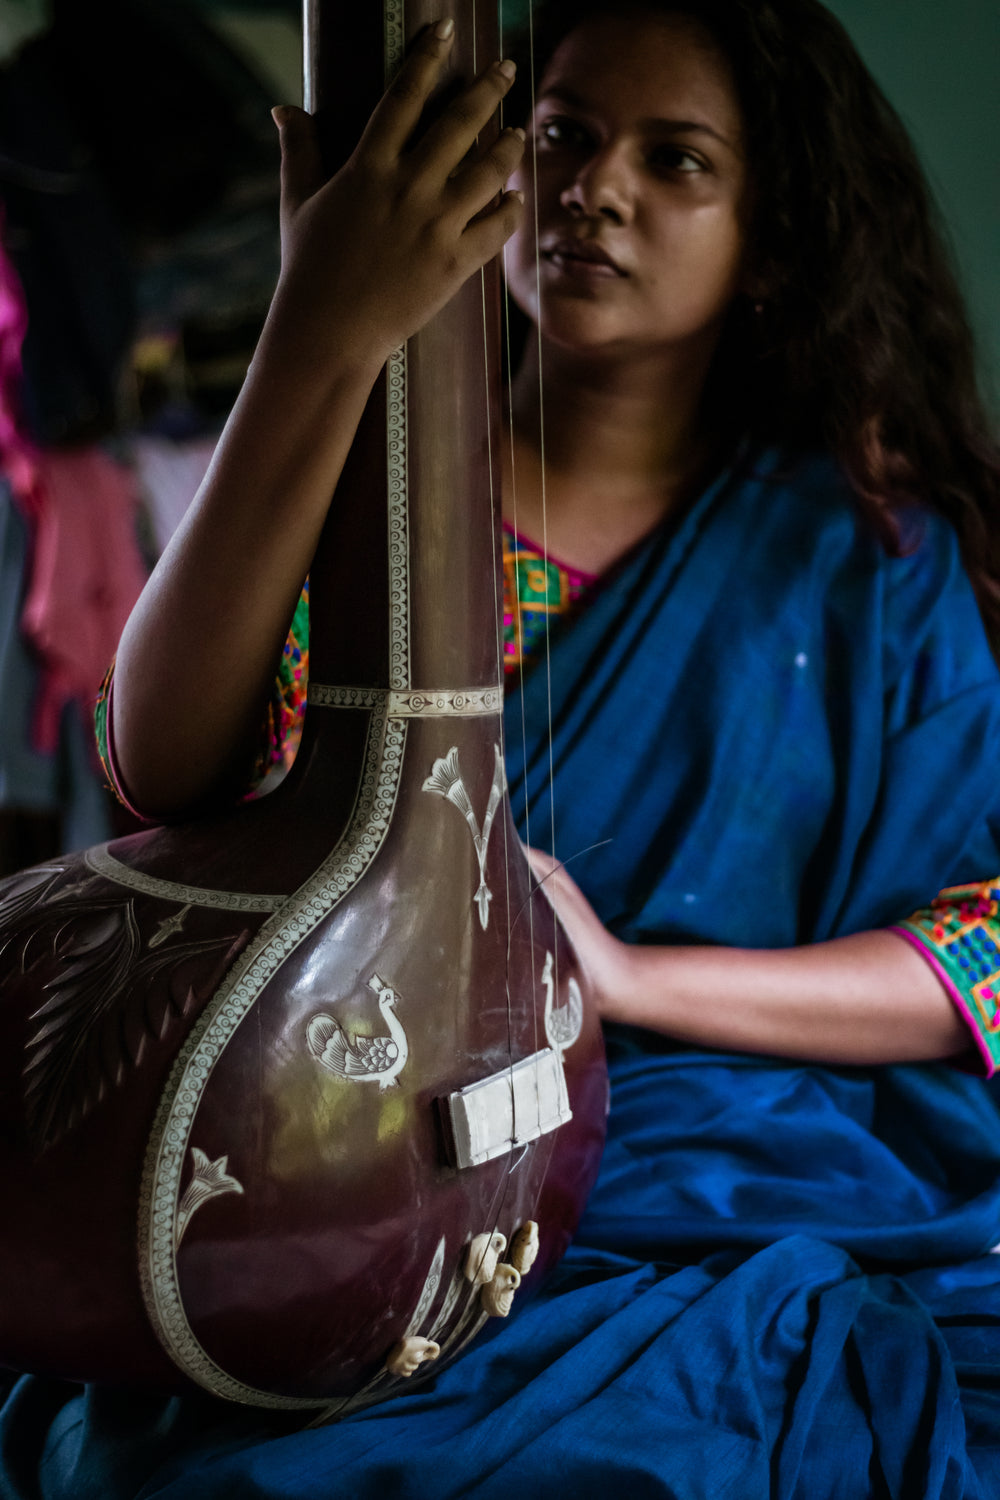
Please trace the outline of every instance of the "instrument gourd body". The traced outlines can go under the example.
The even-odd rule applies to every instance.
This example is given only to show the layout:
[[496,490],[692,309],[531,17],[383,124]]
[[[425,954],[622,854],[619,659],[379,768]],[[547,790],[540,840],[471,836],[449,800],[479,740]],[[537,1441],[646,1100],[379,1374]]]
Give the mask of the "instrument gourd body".
[[[511,820],[503,774],[496,452],[499,327],[497,269],[488,267],[390,362],[367,408],[312,568],[311,702],[296,767],[276,792],[215,819],[149,831],[23,872],[0,885],[0,1187],[6,1204],[0,1250],[0,1363],[79,1380],[127,1380],[180,1390],[191,1382],[237,1402],[344,1412],[393,1392],[422,1359],[455,1355],[492,1315],[503,1314],[533,1258],[531,1223],[539,1225],[534,1280],[564,1251],[597,1170],[608,1097],[599,1024],[570,944],[530,873]],[[381,88],[385,43],[391,71],[409,34],[437,14],[392,1],[353,16],[341,66],[352,75],[354,139]],[[459,15],[456,66],[467,76],[496,50],[493,16]],[[314,89],[320,94],[329,27],[311,14]]]

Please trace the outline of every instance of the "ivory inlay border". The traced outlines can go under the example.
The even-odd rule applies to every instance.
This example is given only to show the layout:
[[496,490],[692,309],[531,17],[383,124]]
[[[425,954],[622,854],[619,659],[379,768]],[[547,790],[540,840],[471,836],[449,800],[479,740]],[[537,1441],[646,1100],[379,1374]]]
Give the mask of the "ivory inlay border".
[[310,682],[308,690],[308,704],[318,707],[341,707],[383,711],[391,718],[458,717],[484,716],[501,713],[503,708],[503,692],[498,687],[430,690],[395,690],[378,688],[342,687]]
[[140,1189],[139,1214],[139,1267],[143,1298],[154,1333],[178,1368],[207,1390],[232,1401],[272,1409],[315,1409],[326,1404],[322,1399],[280,1396],[245,1385],[217,1365],[201,1346],[187,1320],[178,1277],[175,1235],[181,1180],[197,1108],[215,1064],[233,1033],[282,964],[365,874],[387,834],[398,790],[407,725],[374,712],[369,728],[364,767],[352,815],[343,838],[311,878],[268,919],[193,1028],[175,1062],[153,1121]]
[[384,33],[384,75],[387,86],[404,60],[405,50],[404,22],[405,18],[405,0],[385,0],[383,15]]
[[406,345],[389,356],[386,372],[388,554],[389,576],[389,679],[391,688],[400,691],[409,690],[411,666],[409,626],[408,472],[407,393]]
[[131,889],[156,898],[187,906],[252,913],[273,913],[287,900],[288,896],[223,891],[193,886],[156,877],[131,868],[109,853],[108,843],[87,850],[84,857],[86,865],[97,875]]

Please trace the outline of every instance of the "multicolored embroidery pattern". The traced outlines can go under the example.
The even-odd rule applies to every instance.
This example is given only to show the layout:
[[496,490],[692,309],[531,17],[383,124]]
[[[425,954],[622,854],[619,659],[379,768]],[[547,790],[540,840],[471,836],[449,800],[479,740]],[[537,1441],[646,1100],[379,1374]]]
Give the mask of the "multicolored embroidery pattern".
[[95,737],[97,751],[107,784],[121,800],[111,766],[111,761],[108,744],[108,702],[115,664],[115,658],[111,663],[101,685],[95,705],[94,712]]
[[261,733],[261,740],[253,771],[252,786],[256,787],[271,770],[278,766],[291,767],[301,739],[308,689],[309,635],[309,581],[306,580],[296,607],[288,637],[285,644]]
[[565,614],[572,610],[595,581],[594,575],[566,567],[547,556],[533,543],[504,525],[503,569],[504,577],[504,665],[507,677],[544,654],[546,634],[551,617]]
[[[540,549],[505,525],[503,531],[504,635],[504,666],[507,677],[543,654],[547,617],[563,615],[575,608],[596,581],[596,576],[565,566],[545,556]],[[257,765],[257,780],[276,764],[291,765],[300,739],[308,685],[308,580],[295,613],[263,731],[263,742]]]
[[[309,633],[309,585],[307,580],[298,601],[262,726],[259,744],[248,786],[248,794],[252,796],[267,774],[277,766],[291,767],[301,738],[308,686]],[[94,709],[96,746],[107,783],[119,802],[137,817],[143,817],[127,800],[116,771],[109,733],[109,707],[115,668],[113,659],[101,687]]]
[[950,888],[942,891],[929,907],[918,912],[894,928],[918,947],[932,964],[973,1031],[973,1036],[989,1075],[1000,1065],[1000,877],[980,884]]

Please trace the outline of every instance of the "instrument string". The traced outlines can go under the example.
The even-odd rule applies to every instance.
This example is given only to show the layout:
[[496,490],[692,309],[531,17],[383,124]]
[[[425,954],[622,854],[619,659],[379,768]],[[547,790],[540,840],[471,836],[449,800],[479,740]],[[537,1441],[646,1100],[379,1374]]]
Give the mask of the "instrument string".
[[[517,473],[516,463],[511,358],[510,300],[506,277],[507,249],[505,245],[503,252],[504,275],[503,282],[503,319],[506,354],[507,420],[508,427],[507,438],[510,455],[510,485],[509,504],[512,528],[516,538],[519,533]],[[521,777],[524,800],[524,815],[526,843],[531,846],[531,814],[527,770],[527,741],[524,712],[525,698],[522,664],[518,664],[517,690],[521,706],[521,732],[522,768]],[[518,590],[515,565],[510,601],[513,623],[515,644],[520,646],[523,642],[521,606]],[[529,924],[533,988],[536,980],[534,969],[534,924],[532,907],[529,902]]]
[[[505,683],[503,617],[504,595],[502,576],[502,545],[500,567],[497,557],[496,497],[494,491],[494,467],[490,371],[485,276],[484,270],[480,273],[483,298],[483,341],[487,364],[486,379],[488,458],[492,521],[491,525],[492,569],[494,592],[494,618],[496,622],[496,664],[497,680],[501,696],[499,723],[499,739],[501,759],[506,772],[506,732],[503,708]],[[511,930],[511,907],[509,818],[503,817],[503,835],[507,945],[505,965],[505,993],[508,1023],[508,1066],[512,1078],[513,1073],[512,1005],[510,988]],[[498,27],[499,53],[503,56],[504,23],[503,0],[498,0]],[[516,1098],[511,1084],[511,1104],[514,1127],[512,1134],[516,1138]],[[499,123],[501,132],[504,127],[504,106],[501,100]]]
[[[519,536],[518,498],[513,381],[513,358],[507,266],[508,247],[505,243],[502,253],[503,274],[502,281],[503,335],[505,349],[507,442],[509,451],[509,510],[515,539]],[[522,780],[526,844],[531,845],[531,815],[528,791],[527,744],[524,709],[524,659],[515,665],[518,676],[517,685],[521,708]],[[529,947],[532,993],[536,1001],[532,1005],[532,1051],[537,1054],[539,1046],[537,1003],[538,983],[535,940],[534,904],[530,899],[527,903],[529,930]],[[519,649],[523,647],[522,619],[516,567],[515,563],[510,591],[510,606],[513,619],[514,639]],[[503,0],[499,0],[499,28],[502,44],[505,39]],[[508,962],[513,933],[508,927]],[[533,80],[531,80],[531,97],[533,109]],[[503,123],[503,105],[501,105],[501,123]],[[501,679],[506,688],[505,673]]]
[[[486,290],[486,268],[480,274],[484,361],[484,389],[486,405],[487,465],[490,500],[490,527],[494,607],[496,672],[501,698],[499,717],[499,741],[501,762],[506,765],[506,742],[503,711],[504,669],[503,660],[502,592],[497,556],[496,495],[494,469],[492,385],[493,374],[490,368],[489,353],[490,347]],[[514,1051],[513,1032],[513,1011],[510,982],[510,949],[511,903],[509,829],[509,818],[501,814],[503,849],[507,941],[505,959],[504,983],[507,1026],[508,1075],[511,1101],[512,1146],[517,1137],[516,1098],[513,1086]],[[495,1195],[491,1229],[495,1231],[506,1200],[507,1180],[505,1175]],[[478,55],[477,0],[472,0],[473,50],[473,72],[478,74]],[[500,0],[498,25],[502,37],[502,0]],[[501,104],[500,129],[504,125]]]
[[[548,540],[547,477],[542,332],[542,301],[539,214],[537,185],[538,177],[537,134],[530,128],[528,138],[530,142],[533,220],[532,224],[536,311],[535,325],[540,493],[542,528],[541,540],[544,572],[547,580],[551,561]],[[551,653],[550,610],[544,611],[543,647],[546,687],[546,710],[550,851],[555,858],[556,851]],[[538,80],[537,75],[535,47],[534,0],[527,0],[530,120],[534,121]],[[554,923],[553,940],[553,975],[554,993],[559,994],[559,947]],[[524,703],[522,674],[522,711]],[[527,762],[525,757],[525,777],[527,777]],[[526,784],[525,789],[526,806],[528,801]]]
[[[508,1059],[512,1152],[519,1135],[516,1092],[514,1086],[513,1027],[513,1005],[511,991],[511,958],[514,921],[511,908],[510,863],[511,857],[510,838],[511,824],[508,811],[503,819],[507,918],[506,937],[505,994],[508,1022]],[[506,771],[506,732],[503,708],[506,686],[503,607],[504,603],[503,573],[496,565],[496,546],[498,529],[495,522],[491,531],[494,551],[494,586],[497,591],[495,614],[497,625],[497,672],[501,695],[500,735],[501,757]],[[506,276],[506,248],[504,246],[502,283],[503,313],[501,336],[504,343],[504,357],[500,366],[506,365],[509,409],[510,367],[510,326]],[[532,1053],[538,1052],[537,983],[533,937],[533,914],[528,918],[532,926],[529,942],[531,985]],[[505,33],[503,0],[498,0],[498,36],[501,56],[505,55]],[[506,1188],[521,1158],[508,1157],[503,1201],[506,1201]],[[500,107],[500,129],[504,128],[504,103]],[[500,535],[503,536],[503,508],[501,504]],[[518,609],[515,587],[512,609]],[[511,483],[514,484],[514,467],[511,461]],[[516,489],[514,491],[515,523],[516,527]],[[493,469],[490,465],[491,487],[493,482]],[[504,497],[501,484],[501,502]]]
[[[510,492],[504,496],[516,538],[520,535],[518,508],[516,418],[513,390],[513,354],[507,269],[507,245],[503,251],[503,333],[505,349]],[[531,816],[528,775],[522,616],[515,566],[509,603],[514,618],[515,638],[521,648],[517,688],[521,703],[522,777],[526,842],[531,845]],[[540,1049],[538,1003],[539,999],[535,931],[535,903],[530,895],[510,920],[508,928],[508,957],[514,937],[514,928],[527,909],[529,929],[528,935],[533,1003],[531,1007],[533,1052],[536,1056]],[[539,414],[543,569],[548,577],[549,557],[545,476],[544,415],[540,332],[538,328],[538,350]],[[549,620],[546,612],[544,634],[546,669],[546,701],[551,835],[554,849],[554,803],[552,737],[551,674],[549,659]],[[529,48],[529,88],[530,114],[534,115],[536,87],[533,0],[529,0],[527,16]],[[559,944],[557,938],[558,926],[554,913],[552,917],[552,960],[555,971],[542,979],[558,993]],[[540,288],[540,262],[537,194],[533,193],[533,253],[536,288]],[[537,147],[531,136],[531,178],[536,181]],[[498,0],[500,35],[504,38],[503,0]],[[551,1137],[547,1143],[546,1158],[550,1157],[556,1141]],[[512,1176],[518,1161],[510,1160],[507,1173]]]

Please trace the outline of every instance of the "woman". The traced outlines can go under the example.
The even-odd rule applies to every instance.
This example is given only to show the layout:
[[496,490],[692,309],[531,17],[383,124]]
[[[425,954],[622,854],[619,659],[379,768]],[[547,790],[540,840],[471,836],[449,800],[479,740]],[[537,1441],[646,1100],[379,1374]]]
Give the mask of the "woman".
[[[542,529],[579,601],[552,637],[550,671],[532,671],[527,613],[512,606],[511,656],[523,669],[508,702],[508,775],[525,834],[567,856],[614,838],[576,862],[581,888],[537,854],[594,980],[607,1026],[614,1099],[606,1159],[579,1239],[551,1284],[495,1337],[411,1396],[312,1433],[216,1406],[21,1382],[4,1411],[7,1493],[51,1496],[398,1495],[603,1494],[617,1481],[635,1495],[987,1496],[1000,1476],[995,1330],[1000,1310],[1000,1152],[995,1105],[981,1083],[940,1059],[992,1069],[997,892],[975,883],[997,866],[999,681],[956,538],[990,612],[997,571],[988,544],[1000,467],[974,394],[966,337],[906,140],[840,30],[814,0],[722,0],[682,5],[554,5],[537,30],[542,65],[527,158],[515,132],[463,166],[471,141],[510,86],[510,69],[490,68],[412,153],[402,151],[451,43],[447,25],[424,35],[348,166],[325,187],[307,117],[283,113],[283,272],[257,357],[199,502],[130,621],[117,663],[114,713],[119,776],[140,807],[170,816],[239,785],[303,574],[364,398],[387,354],[506,240],[510,293],[534,326],[511,387],[510,577]],[[211,722],[190,705],[190,665],[211,633],[219,657]],[[942,886],[970,887],[931,910]]]

